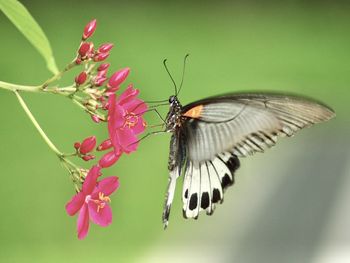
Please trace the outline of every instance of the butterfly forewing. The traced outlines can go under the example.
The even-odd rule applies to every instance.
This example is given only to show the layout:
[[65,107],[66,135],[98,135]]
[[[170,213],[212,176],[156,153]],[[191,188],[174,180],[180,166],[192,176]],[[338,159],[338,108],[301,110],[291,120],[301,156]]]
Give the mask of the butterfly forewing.
[[184,129],[188,136],[187,140],[188,156],[191,160],[201,161],[206,160],[212,160],[216,155],[225,151],[230,151],[240,156],[246,156],[261,151],[274,145],[277,140],[277,136],[292,136],[300,129],[328,120],[334,116],[334,112],[329,108],[319,103],[299,97],[285,96],[270,94],[241,94],[239,95],[229,95],[222,97],[216,97],[196,102],[184,107],[183,110],[186,113],[192,108],[202,104],[202,113],[195,118],[189,118],[184,124]]

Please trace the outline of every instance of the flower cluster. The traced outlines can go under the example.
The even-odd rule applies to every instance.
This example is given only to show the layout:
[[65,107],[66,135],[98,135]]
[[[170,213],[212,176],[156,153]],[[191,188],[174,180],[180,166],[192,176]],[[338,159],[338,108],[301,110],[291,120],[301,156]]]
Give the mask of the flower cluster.
[[70,96],[90,114],[93,121],[97,123],[107,123],[109,137],[96,147],[96,137],[92,136],[74,144],[75,152],[71,155],[79,157],[86,161],[95,160],[97,151],[103,151],[108,150],[87,173],[72,171],[79,176],[73,180],[76,186],[77,194],[67,203],[66,208],[67,213],[72,216],[79,212],[77,228],[79,240],[87,235],[89,227],[89,220],[101,226],[108,226],[112,221],[112,212],[108,204],[111,200],[109,196],[119,187],[118,177],[110,177],[100,180],[101,170],[115,164],[122,154],[136,151],[138,144],[137,136],[145,130],[146,124],[142,116],[148,110],[145,102],[138,98],[139,91],[130,85],[120,95],[116,94],[128,76],[130,68],[119,69],[108,77],[109,63],[100,63],[108,57],[114,44],[106,43],[95,49],[93,42],[87,42],[94,32],[96,27],[96,19],[87,24],[84,30],[81,43],[74,61],[75,65],[84,65],[84,70],[75,77],[74,83],[75,91]]

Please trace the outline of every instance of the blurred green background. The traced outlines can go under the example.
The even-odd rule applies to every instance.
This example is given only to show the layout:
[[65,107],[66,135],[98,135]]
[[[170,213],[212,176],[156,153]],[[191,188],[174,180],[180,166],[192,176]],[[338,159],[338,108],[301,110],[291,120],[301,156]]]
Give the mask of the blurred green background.
[[[167,166],[169,135],[156,136],[143,141],[136,153],[124,157],[112,168],[105,171],[104,175],[118,175],[122,185],[112,198],[114,221],[107,229],[92,225],[88,237],[82,241],[76,239],[76,219],[66,215],[64,206],[74,192],[67,173],[41,139],[12,94],[0,89],[0,153],[1,173],[0,262],[193,262],[350,262],[350,256],[350,198],[349,106],[350,92],[350,6],[344,1],[276,1],[248,1],[230,2],[208,1],[102,1],[21,1],[37,20],[49,38],[57,61],[61,68],[74,57],[84,25],[93,18],[98,18],[98,27],[93,39],[95,43],[112,42],[116,44],[109,59],[114,70],[127,66],[133,69],[128,80],[141,90],[141,97],[147,100],[164,99],[173,93],[172,85],[162,65],[162,59],[168,58],[170,68],[178,82],[181,78],[183,56],[190,52],[184,87],[179,98],[183,104],[208,96],[226,92],[256,90],[269,90],[298,93],[323,101],[336,111],[338,117],[329,122],[303,131],[294,138],[281,140],[277,146],[267,152],[243,160],[234,186],[226,192],[225,200],[212,217],[202,216],[196,221],[183,220],[179,191],[173,206],[170,225],[167,231],[162,229],[161,216],[167,177]],[[88,116],[64,98],[52,95],[22,94],[46,132],[63,151],[71,152],[73,142],[94,134],[101,140],[108,136],[104,126],[94,124]],[[0,80],[27,85],[41,83],[50,76],[41,57],[1,12],[0,17]],[[149,113],[147,119],[150,124],[160,123],[156,117]],[[74,74],[63,79],[63,84],[70,84]],[[167,106],[160,110],[166,115]]]

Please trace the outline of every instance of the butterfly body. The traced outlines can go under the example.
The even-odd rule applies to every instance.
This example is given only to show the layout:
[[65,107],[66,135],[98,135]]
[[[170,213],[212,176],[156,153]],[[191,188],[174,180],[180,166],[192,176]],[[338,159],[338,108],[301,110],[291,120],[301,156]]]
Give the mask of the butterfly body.
[[222,203],[225,190],[234,183],[234,173],[241,166],[238,158],[251,155],[257,152],[262,152],[276,144],[278,136],[291,136],[301,129],[330,119],[335,116],[333,110],[323,104],[313,100],[293,95],[286,95],[270,93],[241,93],[239,94],[229,94],[208,98],[182,106],[177,97],[172,95],[169,99],[170,108],[166,119],[166,131],[172,133],[168,166],[169,174],[169,182],[163,214],[163,222],[165,227],[167,226],[176,185],[176,180],[182,176],[183,180],[182,198],[183,204],[183,214],[185,218],[198,218],[199,212],[205,210],[209,216],[214,212],[216,204]]

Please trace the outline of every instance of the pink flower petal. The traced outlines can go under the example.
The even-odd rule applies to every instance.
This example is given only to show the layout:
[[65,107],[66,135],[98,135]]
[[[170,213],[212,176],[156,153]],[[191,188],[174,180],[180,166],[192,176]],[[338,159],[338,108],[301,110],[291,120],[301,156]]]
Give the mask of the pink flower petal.
[[124,124],[125,120],[124,122],[125,110],[119,105],[115,105],[114,108],[113,114],[110,114],[109,117],[108,124],[109,132],[112,133],[115,129],[122,128]]
[[89,211],[87,205],[83,205],[83,207],[81,208],[77,222],[77,226],[78,238],[80,239],[84,239],[86,236],[88,232],[89,228]]
[[138,138],[137,138],[132,130],[128,128],[126,128],[122,130],[119,130],[117,134],[119,143],[123,150],[124,151],[127,153],[129,153],[133,151],[136,151],[138,144]]
[[68,215],[72,216],[76,214],[81,208],[83,205],[85,201],[85,195],[81,192],[77,193],[79,194],[74,195],[70,201],[66,204],[65,208],[68,214]]
[[95,195],[97,199],[98,195],[96,195],[98,192],[102,192],[105,196],[108,196],[112,194],[119,186],[119,182],[118,177],[114,176],[109,177],[105,178],[98,182],[97,186],[92,195],[92,198],[95,198]]
[[110,137],[114,148],[115,153],[117,154],[121,153],[123,149],[122,148],[119,142],[118,134],[119,130],[116,130],[112,136]]
[[97,179],[99,177],[100,173],[101,167],[95,165],[91,168],[86,177],[82,187],[82,192],[86,195],[87,195],[91,194],[94,189],[96,185]]
[[121,105],[125,104],[132,100],[139,94],[139,90],[138,89],[134,89],[132,85],[129,85],[127,88],[120,96],[117,100],[117,102]]
[[126,103],[123,104],[123,108],[128,112],[131,113],[131,112],[137,115],[143,115],[147,110],[147,105],[141,100],[137,98],[133,98],[135,99],[130,100]]
[[137,135],[143,132],[144,132],[145,128],[146,128],[146,124],[142,118],[139,118],[137,122],[133,128],[132,126],[132,129],[135,135]]
[[112,166],[119,158],[121,154],[116,153],[116,151],[114,150],[110,152],[109,152],[102,156],[102,157],[99,162],[99,164],[102,168],[106,168]]
[[97,204],[93,203],[94,202],[89,202],[88,207],[89,207],[89,211],[91,218],[91,219],[94,223],[103,227],[107,226],[112,223],[112,212],[110,206],[106,203],[104,207],[99,209],[98,211],[98,207]]

